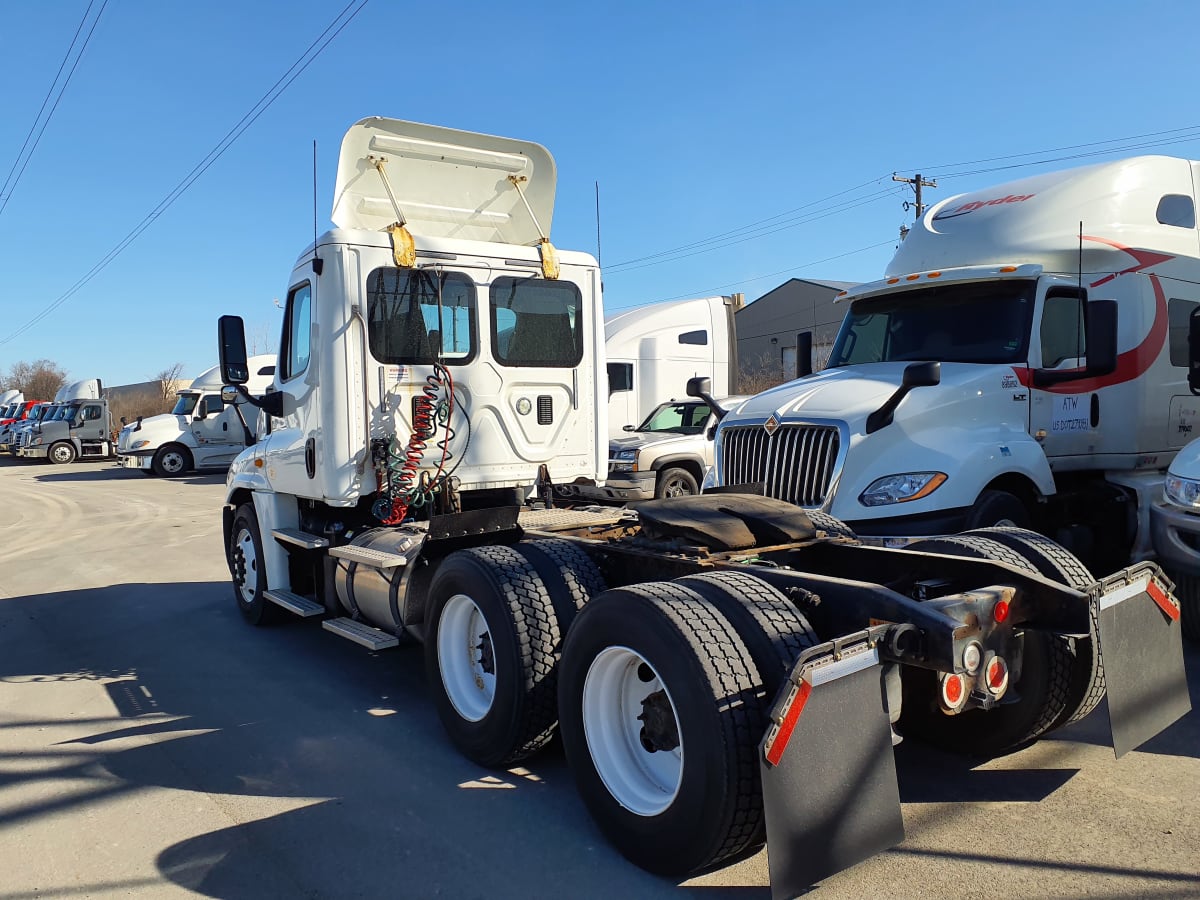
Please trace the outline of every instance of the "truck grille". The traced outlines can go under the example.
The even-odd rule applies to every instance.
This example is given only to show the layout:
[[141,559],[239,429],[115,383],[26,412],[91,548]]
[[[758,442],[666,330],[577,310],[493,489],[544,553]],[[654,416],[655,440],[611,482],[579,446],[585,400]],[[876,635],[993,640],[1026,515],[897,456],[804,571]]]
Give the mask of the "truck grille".
[[781,425],[772,436],[761,426],[728,427],[722,431],[722,483],[727,485],[764,483],[767,496],[807,507],[816,507],[823,503],[834,476],[840,445],[840,436],[837,426],[805,424]]

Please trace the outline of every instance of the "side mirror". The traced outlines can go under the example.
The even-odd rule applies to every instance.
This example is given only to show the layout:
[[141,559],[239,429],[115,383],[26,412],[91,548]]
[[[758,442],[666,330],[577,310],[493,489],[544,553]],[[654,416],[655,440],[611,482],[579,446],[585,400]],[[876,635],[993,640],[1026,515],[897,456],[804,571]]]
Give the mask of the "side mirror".
[[711,379],[706,376],[695,376],[688,380],[686,386],[686,392],[688,396],[695,397],[704,401],[719,421],[724,418],[727,412],[719,406],[711,395]]
[[125,416],[121,416],[119,420],[122,426],[123,426],[127,425],[127,421]]
[[221,397],[223,402],[227,404],[232,404],[239,401],[240,395],[236,387],[231,385],[226,385],[221,388]]
[[868,416],[865,427],[866,434],[871,434],[890,424],[894,418],[894,413],[899,404],[913,388],[934,386],[940,383],[940,371],[941,363],[937,361],[911,363],[904,369],[900,386],[879,408]]
[[244,385],[249,379],[248,358],[245,337],[244,323],[241,317],[226,315],[219,318],[218,326],[219,338],[219,359],[222,377],[227,384]]
[[796,366],[795,378],[802,378],[813,374],[813,364],[812,353],[813,335],[811,331],[797,333]]
[[636,430],[636,426],[628,424],[624,425],[622,430],[626,432],[632,432]]

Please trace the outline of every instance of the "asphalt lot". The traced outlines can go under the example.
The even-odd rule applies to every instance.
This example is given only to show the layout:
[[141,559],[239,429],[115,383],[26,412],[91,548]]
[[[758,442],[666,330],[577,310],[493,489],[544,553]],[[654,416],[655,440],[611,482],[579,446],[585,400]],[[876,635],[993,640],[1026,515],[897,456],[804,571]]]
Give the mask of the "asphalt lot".
[[[219,536],[223,473],[162,481],[99,462],[57,466],[0,458],[0,792],[0,898],[209,896],[223,898],[464,897],[658,897],[769,898],[766,853],[682,884],[650,876],[627,863],[605,843],[580,804],[558,746],[510,772],[483,771],[451,750],[425,692],[420,650],[413,647],[373,654],[302,621],[260,631],[245,625],[233,604]],[[896,750],[907,837],[901,845],[817,886],[810,897],[1200,897],[1200,714],[1195,711],[1141,749],[1116,762],[1107,746],[1104,706],[1088,719],[1010,757],[976,766],[907,741]],[[1200,704],[1200,647],[1186,650],[1193,701]]]

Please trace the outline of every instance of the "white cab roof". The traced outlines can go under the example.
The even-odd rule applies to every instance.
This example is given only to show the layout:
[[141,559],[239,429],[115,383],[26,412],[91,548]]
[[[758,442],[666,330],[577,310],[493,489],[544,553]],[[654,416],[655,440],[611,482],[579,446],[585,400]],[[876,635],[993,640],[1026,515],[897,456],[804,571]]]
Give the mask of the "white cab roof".
[[370,157],[386,159],[384,170],[411,233],[425,236],[452,237],[520,245],[536,244],[541,236],[508,176],[525,179],[520,186],[540,226],[549,237],[555,195],[556,173],[554,160],[545,147],[535,143],[374,116],[355,123],[342,139],[331,220],[342,229],[383,230],[398,220],[383,181]]

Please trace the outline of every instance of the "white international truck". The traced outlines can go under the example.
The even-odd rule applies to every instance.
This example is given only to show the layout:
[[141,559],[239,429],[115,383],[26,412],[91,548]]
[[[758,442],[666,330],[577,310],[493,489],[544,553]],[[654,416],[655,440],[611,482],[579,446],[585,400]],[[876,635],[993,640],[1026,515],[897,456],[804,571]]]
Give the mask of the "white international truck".
[[[290,276],[274,390],[259,399],[230,386],[273,417],[274,427],[230,465],[222,526],[236,603],[247,621],[260,626],[288,613],[321,621],[324,628],[373,650],[421,641],[430,690],[451,744],[480,765],[509,767],[560,734],[584,804],[619,851],[648,870],[680,876],[739,857],[766,842],[774,893],[785,897],[904,838],[892,751],[895,729],[960,752],[1001,753],[1087,714],[1107,692],[1114,747],[1120,755],[1188,710],[1177,603],[1157,566],[1145,561],[1096,582],[1069,553],[1039,535],[1003,530],[905,550],[866,546],[826,514],[737,491],[650,501],[636,510],[554,509],[547,503],[554,480],[605,476],[607,432],[601,272],[588,254],[555,250],[548,240],[554,193],[554,160],[539,144],[373,117],[354,124],[341,145],[331,229],[301,253]],[[219,324],[221,371],[232,386],[249,380],[243,322],[230,315]]]
[[8,420],[7,424],[0,424],[0,452],[16,455],[20,440],[20,435],[25,431],[31,430],[33,425],[41,421],[54,406],[53,402],[46,401],[35,404],[29,408],[25,418]]
[[[137,469],[150,476],[174,477],[199,469],[225,468],[247,446],[255,442],[258,416],[243,416],[238,408],[244,401],[227,404],[221,397],[222,382],[219,365],[204,372],[178,393],[178,399],[170,413],[136,419],[135,423],[124,423],[119,433],[116,452],[118,465],[125,468]],[[263,394],[270,386],[275,372],[275,357],[269,354],[251,357],[248,363],[250,375],[246,388],[255,395]]]
[[69,464],[79,459],[109,459],[115,454],[111,416],[99,378],[66,384],[55,396],[56,410],[22,433],[18,454],[22,458],[44,459],[55,465]]
[[712,484],[760,483],[767,495],[833,514],[864,536],[898,545],[915,538],[995,525],[1029,526],[1069,546],[1099,571],[1152,554],[1148,511],[1162,489],[1164,468],[1191,436],[1200,402],[1188,389],[1188,319],[1200,302],[1200,255],[1195,209],[1200,163],[1152,155],[1049,174],[950,198],[930,208],[910,231],[880,281],[855,286],[838,297],[849,306],[826,369],[761,394],[722,421]]
[[659,302],[609,314],[605,320],[605,349],[607,356],[609,438],[623,438],[623,432],[638,426],[662,403],[671,400],[687,401],[683,391],[689,378],[708,375],[714,395],[723,397],[736,394],[738,369],[735,314],[743,305],[742,294]]

